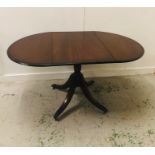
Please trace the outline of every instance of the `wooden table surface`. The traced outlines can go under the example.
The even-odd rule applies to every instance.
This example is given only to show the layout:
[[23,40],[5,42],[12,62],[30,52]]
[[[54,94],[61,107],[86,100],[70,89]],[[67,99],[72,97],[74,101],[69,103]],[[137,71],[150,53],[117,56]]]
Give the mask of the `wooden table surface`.
[[135,60],[139,58],[143,55],[144,51],[143,47],[137,42],[129,38],[119,35],[111,33],[101,32],[94,32],[88,31],[90,32],[54,32],[42,33],[33,35],[23,38],[19,40],[14,43],[9,47],[7,52],[10,59],[18,63],[33,66],[48,66],[63,65],[84,64],[107,63],[116,63],[127,62]]

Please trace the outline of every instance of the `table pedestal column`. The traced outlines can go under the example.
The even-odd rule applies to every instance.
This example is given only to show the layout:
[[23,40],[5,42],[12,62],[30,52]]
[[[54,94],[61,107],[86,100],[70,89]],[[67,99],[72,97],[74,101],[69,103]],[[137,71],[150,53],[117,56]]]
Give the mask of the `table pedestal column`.
[[66,98],[65,99],[62,104],[59,108],[54,115],[55,120],[59,120],[59,116],[65,109],[71,100],[74,94],[76,87],[80,87],[82,91],[85,96],[90,102],[91,103],[97,107],[97,108],[101,109],[104,113],[107,112],[107,109],[96,100],[91,94],[88,88],[88,86],[92,85],[95,82],[93,81],[89,81],[87,82],[84,77],[82,73],[81,72],[81,64],[76,64],[78,65],[74,65],[74,73],[71,74],[69,78],[63,85],[59,85],[55,84],[52,85],[53,89],[66,90],[67,92]]

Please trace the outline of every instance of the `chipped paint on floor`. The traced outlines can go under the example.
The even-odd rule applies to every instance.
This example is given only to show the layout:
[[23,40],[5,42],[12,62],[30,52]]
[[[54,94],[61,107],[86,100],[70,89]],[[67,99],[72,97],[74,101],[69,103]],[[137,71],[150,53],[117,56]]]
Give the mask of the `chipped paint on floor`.
[[95,84],[89,87],[93,94],[100,102],[104,102],[104,104],[109,110],[108,114],[104,114],[88,102],[84,97],[80,90],[78,89],[64,115],[63,119],[59,122],[55,121],[52,116],[63,100],[65,96],[65,92],[61,92],[57,90],[54,90],[49,86],[53,83],[63,83],[65,80],[49,80],[25,81],[12,82],[10,81],[0,81],[0,146],[121,146],[155,146],[155,75],[139,75],[135,76],[113,77],[106,78],[95,78]]

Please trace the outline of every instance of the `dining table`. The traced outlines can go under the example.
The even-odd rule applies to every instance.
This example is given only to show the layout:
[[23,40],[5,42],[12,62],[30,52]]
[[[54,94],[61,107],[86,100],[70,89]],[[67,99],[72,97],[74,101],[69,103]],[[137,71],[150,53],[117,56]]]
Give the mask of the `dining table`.
[[97,64],[105,64],[118,63],[122,63],[134,61],[142,57],[144,53],[144,49],[141,44],[136,41],[125,36],[113,33],[108,32],[92,31],[75,31],[73,32],[44,32],[27,36],[16,41],[10,45],[7,51],[7,54],[10,59],[15,62],[24,65],[38,67],[42,67],[63,66],[72,65],[74,69],[73,72],[65,83],[61,85],[56,84],[52,84],[53,89],[62,90],[66,92],[66,96],[60,107],[57,110],[54,115],[54,119],[59,121],[62,114],[70,102],[74,94],[77,87],[81,89],[84,95],[88,100],[92,104],[99,109],[105,113],[108,111],[106,107],[95,98],[93,96],[88,87],[94,83],[94,80],[87,81],[81,71],[82,65]]

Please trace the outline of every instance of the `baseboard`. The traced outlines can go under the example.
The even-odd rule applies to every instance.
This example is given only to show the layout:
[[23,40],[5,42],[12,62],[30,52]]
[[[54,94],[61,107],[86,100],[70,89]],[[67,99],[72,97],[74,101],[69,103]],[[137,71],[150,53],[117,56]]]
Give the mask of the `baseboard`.
[[[144,74],[153,74],[155,71],[155,67],[137,67],[132,68],[116,68],[118,69],[111,68],[96,70],[83,70],[82,72],[84,73],[85,77],[89,78],[96,77],[104,77],[121,76],[133,75]],[[63,72],[46,72],[34,73],[16,74],[6,74],[1,76],[0,79],[0,80],[4,81],[2,80],[41,80],[60,79],[64,79],[68,78],[72,71],[65,71]]]

